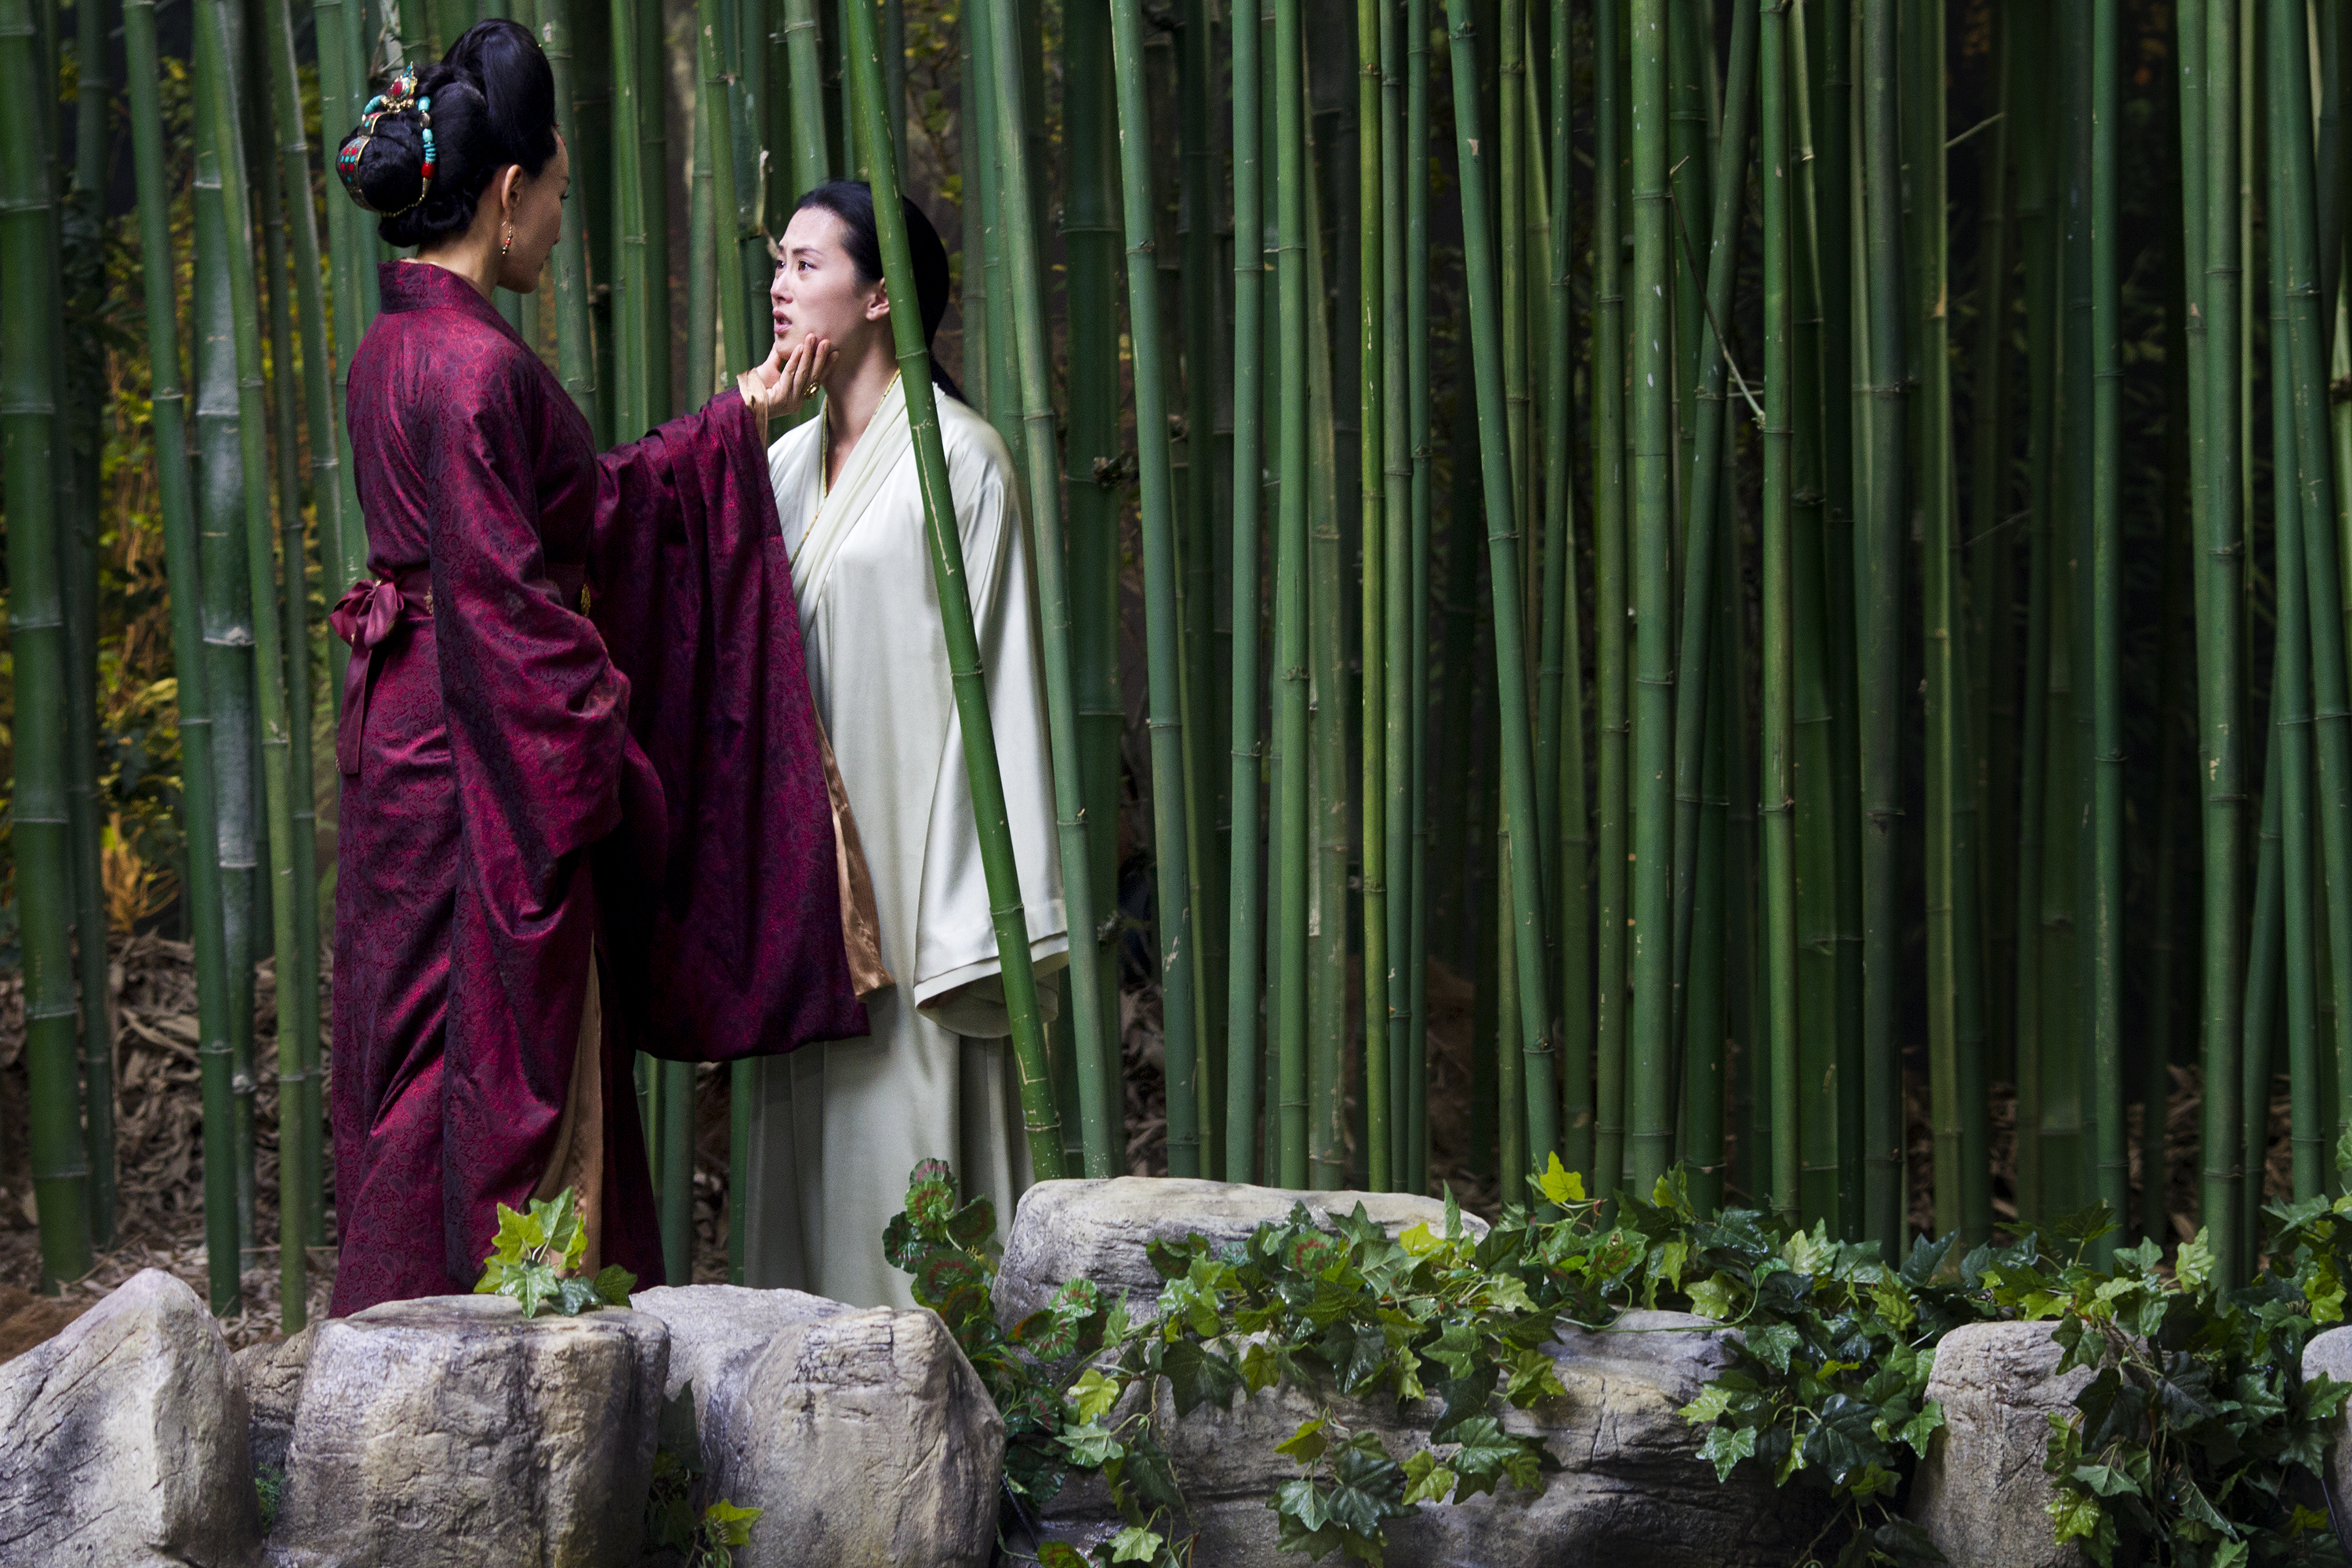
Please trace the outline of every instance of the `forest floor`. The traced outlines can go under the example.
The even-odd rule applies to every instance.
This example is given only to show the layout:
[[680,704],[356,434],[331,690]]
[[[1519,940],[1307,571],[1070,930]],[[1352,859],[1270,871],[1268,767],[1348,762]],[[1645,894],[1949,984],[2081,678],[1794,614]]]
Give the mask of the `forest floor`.
[[[0,974],[0,1363],[45,1340],[142,1268],[162,1268],[205,1293],[208,1260],[204,1233],[195,984],[188,946],[151,935],[117,942],[110,965],[116,1023],[118,1235],[88,1273],[54,1298],[38,1296],[39,1254],[29,1173],[20,973]],[[1493,1179],[1473,1174],[1472,987],[1437,963],[1429,976],[1433,1184],[1449,1184],[1473,1212],[1493,1214],[1498,1198]],[[265,1064],[257,1094],[252,1235],[260,1242],[244,1258],[242,1310],[221,1321],[232,1347],[274,1338],[279,1327],[275,1071]],[[1165,1173],[1165,1118],[1157,988],[1130,975],[1121,998],[1128,1168],[1134,1174]],[[720,1282],[726,1278],[728,1074],[707,1066],[698,1071],[695,1282]],[[2190,1235],[2200,1093],[2194,1071],[2176,1068],[2168,1111],[2166,1185],[2176,1233]],[[2014,1100],[2005,1085],[1993,1088],[1994,1201],[1997,1220],[2014,1220]],[[1908,1138],[1916,1228],[1930,1228],[1934,1216],[1926,1198],[1933,1149],[1920,1076],[1915,1073]],[[2290,1190],[2284,1082],[2273,1101],[2266,1187],[2275,1196]],[[263,963],[257,989],[255,1060],[275,1064],[276,1009],[272,968]],[[325,1314],[337,1258],[332,1246],[309,1249],[307,1295],[312,1318]],[[2135,1106],[2133,1177],[2136,1205],[2140,1176]]]

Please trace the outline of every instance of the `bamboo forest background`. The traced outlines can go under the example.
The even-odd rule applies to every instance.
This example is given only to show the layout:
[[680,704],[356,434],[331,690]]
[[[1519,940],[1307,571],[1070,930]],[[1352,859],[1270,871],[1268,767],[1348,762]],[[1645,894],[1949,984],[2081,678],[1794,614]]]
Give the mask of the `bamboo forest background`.
[[[322,171],[389,61],[431,56],[479,16],[514,14],[547,44],[575,163],[563,237],[537,297],[501,302],[610,442],[695,405],[764,351],[768,237],[817,179],[891,167],[948,238],[961,288],[937,351],[1016,453],[1040,574],[1065,867],[1078,944],[1057,1025],[1019,1030],[1037,1169],[1459,1192],[1491,1208],[1554,1153],[1605,1192],[1686,1165],[1693,1191],[1895,1245],[1907,1227],[1984,1233],[2103,1201],[2160,1242],[2210,1229],[2224,1268],[2247,1270],[2261,1196],[2317,1192],[2352,1110],[2352,401],[2344,277],[2347,17],[2336,0],[994,0],[983,13],[915,0],[0,0],[0,387],[9,625],[6,944],[24,978],[0,1123],[0,1176],[37,1194],[43,1280],[79,1279],[119,1237],[126,1097],[172,1085],[217,1309],[273,1260],[289,1323],[332,1220],[321,1110],[340,656],[322,613],[365,561],[341,426],[342,365],[373,307],[374,229]],[[725,1191],[727,1075],[646,1063],[640,1075],[673,1273],[691,1266],[698,1142],[706,1212]],[[138,1079],[123,973],[162,951],[193,974],[174,1072]]]

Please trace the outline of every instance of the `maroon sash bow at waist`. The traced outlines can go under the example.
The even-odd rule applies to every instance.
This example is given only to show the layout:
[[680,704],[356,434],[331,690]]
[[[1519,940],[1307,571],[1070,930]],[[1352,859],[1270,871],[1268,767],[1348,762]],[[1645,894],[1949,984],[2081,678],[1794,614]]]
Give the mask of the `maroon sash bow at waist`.
[[355,655],[347,668],[344,700],[337,736],[338,766],[345,775],[356,775],[360,770],[360,749],[369,700],[379,658],[397,626],[406,618],[430,622],[432,605],[429,570],[415,567],[390,577],[355,580],[328,616],[331,629],[351,646]]

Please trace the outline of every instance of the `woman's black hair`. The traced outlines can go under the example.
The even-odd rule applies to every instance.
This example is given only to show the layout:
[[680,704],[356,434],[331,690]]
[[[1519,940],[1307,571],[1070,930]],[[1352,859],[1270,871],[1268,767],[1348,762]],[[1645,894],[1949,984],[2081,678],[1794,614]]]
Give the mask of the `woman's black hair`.
[[[822,208],[840,220],[846,233],[845,247],[862,285],[869,286],[884,278],[872,190],[865,181],[836,180],[814,187],[801,198],[793,212]],[[930,346],[948,307],[950,276],[948,255],[935,228],[919,206],[902,195],[901,203],[927,349]],[[930,360],[933,383],[960,401],[967,400],[934,354]]]
[[384,215],[378,228],[384,242],[401,247],[425,246],[469,228],[483,192],[497,170],[512,163],[536,177],[554,155],[557,145],[553,77],[549,62],[530,31],[512,20],[494,19],[476,24],[458,37],[438,63],[422,71],[417,95],[428,100],[436,168],[424,200],[417,204],[425,155],[424,125],[416,110],[383,114],[362,152],[355,182],[368,206]]

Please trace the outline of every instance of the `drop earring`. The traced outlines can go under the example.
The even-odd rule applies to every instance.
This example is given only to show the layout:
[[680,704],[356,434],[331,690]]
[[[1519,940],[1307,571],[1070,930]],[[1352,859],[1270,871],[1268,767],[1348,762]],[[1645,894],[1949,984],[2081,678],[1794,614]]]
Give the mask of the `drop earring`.
[[504,225],[500,253],[503,259],[510,251],[513,241],[513,228],[510,222]]

